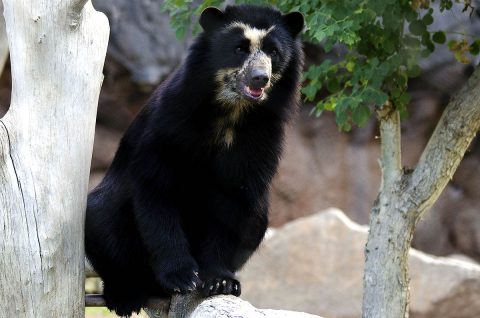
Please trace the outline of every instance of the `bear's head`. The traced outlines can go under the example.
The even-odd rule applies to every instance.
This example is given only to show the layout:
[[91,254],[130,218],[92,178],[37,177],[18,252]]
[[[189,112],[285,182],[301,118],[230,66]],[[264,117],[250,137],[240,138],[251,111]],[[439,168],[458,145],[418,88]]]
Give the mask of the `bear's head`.
[[298,12],[283,14],[274,8],[243,5],[241,6],[229,6],[223,11],[213,7],[206,8],[201,14],[200,23],[210,44],[210,51],[208,57],[210,65],[213,65],[216,88],[216,100],[224,105],[244,106],[263,102],[268,99],[269,93],[277,82],[281,79],[291,60],[298,57],[297,35],[302,31],[304,23],[303,15]]

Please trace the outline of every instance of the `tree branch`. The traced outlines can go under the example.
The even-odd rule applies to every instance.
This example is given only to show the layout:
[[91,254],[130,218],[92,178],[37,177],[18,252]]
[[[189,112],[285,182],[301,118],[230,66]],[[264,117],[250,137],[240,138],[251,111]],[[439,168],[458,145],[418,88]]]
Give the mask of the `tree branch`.
[[74,0],[70,7],[68,14],[69,19],[68,24],[69,22],[69,26],[72,31],[77,30],[82,16],[82,12],[84,7],[88,0]]
[[363,317],[374,318],[395,318],[408,316],[409,298],[407,264],[407,258],[416,224],[421,215],[433,204],[453,175],[470,143],[480,127],[480,69],[477,69],[468,82],[447,107],[422,155],[416,168],[410,175],[399,172],[399,157],[396,153],[400,149],[398,143],[400,139],[399,122],[394,127],[392,118],[388,116],[381,117],[382,149],[382,168],[383,178],[378,199],[375,203],[370,216],[370,229],[365,254],[364,294],[363,301]]
[[398,181],[402,174],[401,153],[401,143],[400,120],[399,112],[395,110],[389,100],[385,105],[376,111],[380,124],[381,146],[381,157],[382,181],[381,188],[390,188]]
[[411,195],[411,199],[416,209],[411,212],[417,220],[418,220],[425,211],[432,206],[452,177],[469,146],[471,142],[480,128],[480,68],[477,67],[467,84],[457,93],[455,97],[447,106],[428,143],[409,181],[407,191]]

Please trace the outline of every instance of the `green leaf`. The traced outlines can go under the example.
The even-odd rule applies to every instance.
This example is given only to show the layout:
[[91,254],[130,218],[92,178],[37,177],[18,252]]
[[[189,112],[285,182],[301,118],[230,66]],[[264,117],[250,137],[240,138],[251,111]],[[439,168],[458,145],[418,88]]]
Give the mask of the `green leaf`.
[[337,101],[336,100],[334,97],[330,97],[332,98],[328,98],[325,103],[320,102],[317,106],[319,106],[319,104],[322,104],[323,109],[330,111],[331,111],[335,110]]
[[469,47],[469,53],[473,55],[478,55],[480,52],[480,40],[475,40]]
[[449,0],[441,0],[440,3],[440,12],[443,12],[445,10],[449,10],[451,9],[453,5],[453,1]]
[[421,74],[421,70],[420,66],[416,65],[412,65],[411,68],[408,69],[407,72],[408,77],[413,78],[417,77]]
[[354,109],[352,116],[354,123],[361,127],[365,125],[368,121],[371,115],[371,112],[369,108],[363,105],[360,105]]
[[335,93],[339,91],[340,89],[340,84],[337,78],[330,78],[328,81],[326,86],[329,92],[331,93]]
[[416,48],[420,46],[421,45],[421,41],[417,38],[410,36],[408,36],[408,35],[404,37],[403,42],[406,46],[408,46],[412,48]]
[[441,31],[438,31],[433,34],[432,39],[435,43],[442,44],[444,44],[446,41],[446,36],[445,32]]
[[406,92],[403,92],[396,100],[396,102],[397,106],[402,107],[406,107],[410,101],[411,100],[411,96]]
[[392,90],[391,93],[391,94],[393,98],[397,98],[402,94],[402,90],[398,88],[396,88]]
[[426,26],[425,25],[422,20],[414,20],[416,21],[412,21],[409,26],[409,31],[414,35],[420,36],[427,32]]
[[389,96],[382,91],[378,89],[376,89],[372,87],[367,87],[363,92],[361,96],[361,97],[364,101],[368,103],[372,103],[378,106],[382,105],[387,101],[388,97]]
[[457,46],[459,42],[455,40],[450,40],[447,45],[449,49],[453,51]]
[[320,117],[324,110],[322,106],[322,104],[318,103],[320,104],[318,104],[312,108],[310,112],[310,116],[313,115],[315,115],[316,118]]
[[412,22],[416,20],[417,20],[418,16],[418,13],[414,10],[408,10],[405,14],[405,18],[408,22]]
[[400,88],[403,88],[407,86],[408,79],[408,75],[404,72],[399,72],[395,74],[395,77],[394,77],[397,84]]
[[315,98],[317,91],[317,87],[316,87],[313,85],[308,85],[304,87],[303,87],[301,91],[305,96],[305,100],[308,101],[313,101]]
[[355,66],[356,65],[354,61],[348,61],[346,65],[346,69],[350,72],[352,72],[354,70]]
[[426,25],[430,25],[432,24],[434,20],[432,14],[429,13],[425,15],[422,19],[423,24]]

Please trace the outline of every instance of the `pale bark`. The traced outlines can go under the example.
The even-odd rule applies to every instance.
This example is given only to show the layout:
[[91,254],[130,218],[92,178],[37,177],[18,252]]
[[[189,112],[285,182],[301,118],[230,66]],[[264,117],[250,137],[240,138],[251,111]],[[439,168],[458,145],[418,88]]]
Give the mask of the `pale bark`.
[[254,307],[249,303],[233,296],[217,296],[203,301],[195,307],[191,313],[183,307],[177,308],[179,307],[170,308],[169,317],[174,318],[208,318],[212,317],[233,318],[322,318],[318,316],[300,312],[287,311],[281,310],[272,310],[258,309]]
[[94,10],[90,2],[85,0],[4,0],[4,13],[10,51],[12,72],[12,95],[10,110],[0,122],[0,289],[1,317],[32,318],[77,318],[84,317],[84,259],[83,228],[89,170],[93,141],[96,109],[102,80],[102,69],[105,57],[109,31],[107,18]]
[[[7,37],[6,30],[5,20],[3,14],[0,14],[0,75],[2,74],[9,54],[8,41]],[[0,13],[3,13],[4,8],[3,7],[3,3],[4,2],[0,1]]]
[[409,302],[407,257],[415,227],[419,219],[434,203],[453,175],[473,139],[480,128],[480,69],[477,69],[468,82],[448,105],[418,163],[413,171],[401,170],[400,145],[400,123],[397,113],[391,109],[391,105],[386,105],[379,113],[382,143],[381,163],[382,171],[382,182],[378,197],[371,212],[369,236],[365,252],[365,261],[363,312],[363,318],[397,318],[408,317],[408,306]]

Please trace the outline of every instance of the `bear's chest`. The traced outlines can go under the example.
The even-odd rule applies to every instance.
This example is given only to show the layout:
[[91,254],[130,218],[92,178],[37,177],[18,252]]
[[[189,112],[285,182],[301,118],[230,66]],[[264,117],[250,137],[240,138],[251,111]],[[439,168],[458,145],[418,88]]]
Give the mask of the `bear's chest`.
[[215,115],[211,121],[212,136],[211,140],[213,141],[214,146],[224,149],[228,149],[232,147],[239,139],[244,122],[245,112],[246,110],[239,106],[232,106],[228,107],[222,107]]

